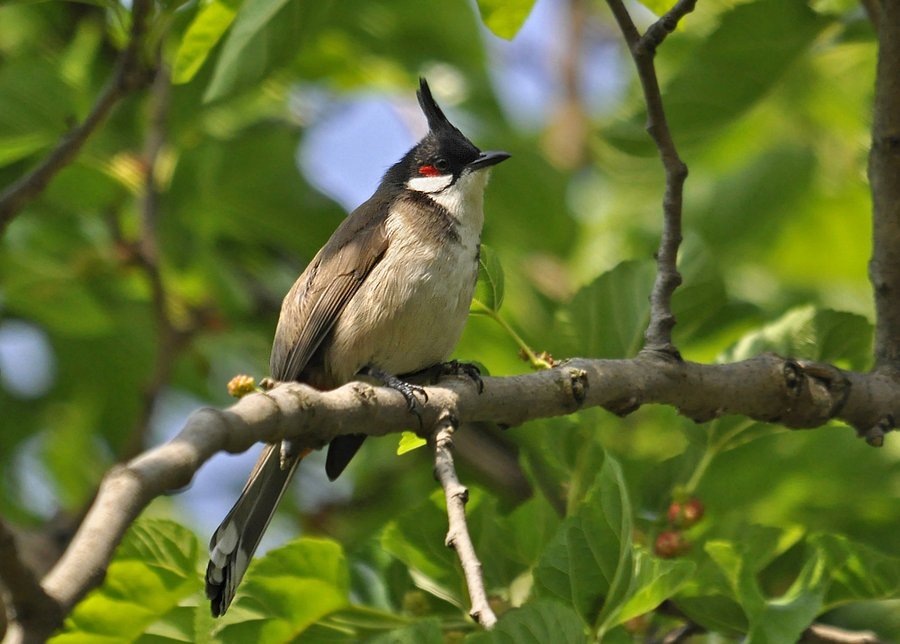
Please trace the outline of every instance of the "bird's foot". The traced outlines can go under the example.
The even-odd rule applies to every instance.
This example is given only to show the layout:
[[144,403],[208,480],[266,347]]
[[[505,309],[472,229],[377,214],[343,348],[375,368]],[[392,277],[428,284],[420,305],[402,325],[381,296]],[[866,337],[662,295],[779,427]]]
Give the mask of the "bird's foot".
[[408,382],[394,375],[374,367],[365,367],[359,372],[382,381],[384,385],[397,391],[402,394],[406,401],[409,412],[416,414],[421,424],[420,404],[416,396],[417,394],[422,397],[425,403],[429,402],[427,393],[423,387]]
[[479,394],[483,392],[484,386],[480,368],[475,363],[463,362],[452,360],[447,362],[439,364],[440,371],[440,375],[449,375],[466,377],[473,381]]

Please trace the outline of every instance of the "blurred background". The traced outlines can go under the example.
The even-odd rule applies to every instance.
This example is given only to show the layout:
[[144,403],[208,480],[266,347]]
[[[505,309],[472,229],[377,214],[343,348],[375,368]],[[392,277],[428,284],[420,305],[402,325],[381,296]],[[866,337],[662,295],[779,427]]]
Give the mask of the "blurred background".
[[[487,191],[484,239],[503,267],[506,293],[499,314],[531,348],[554,356],[631,357],[640,349],[661,223],[663,168],[644,127],[643,102],[628,53],[605,5],[581,0],[538,0],[512,16],[463,0],[438,2],[271,2],[272,16],[247,16],[232,2],[155,4],[146,57],[163,64],[153,84],[124,98],[77,158],[7,227],[0,243],[0,517],[29,529],[58,524],[63,540],[111,465],[169,439],[200,405],[230,405],[224,384],[238,372],[263,378],[282,296],[343,217],[371,194],[383,174],[426,130],[414,96],[418,76],[425,76],[450,119],[482,149],[508,149],[514,158],[496,169]],[[876,52],[873,29],[860,4],[846,0],[704,0],[660,48],[657,65],[672,133],[689,170],[684,205],[683,286],[675,293],[676,341],[685,358],[699,361],[738,360],[768,349],[863,370],[870,366],[872,305],[866,269],[871,246],[870,199],[865,176]],[[649,540],[677,488],[699,495],[710,517],[692,538],[738,538],[752,524],[841,533],[892,553],[900,550],[900,443],[889,436],[884,449],[871,450],[844,425],[800,433],[732,418],[697,426],[665,408],[645,408],[622,420],[597,410],[504,431],[481,426],[459,434],[463,478],[491,494],[504,512],[537,492],[564,507],[585,444],[603,446],[623,463],[635,511]],[[128,34],[128,6],[99,2],[10,3],[0,8],[0,187],[10,184],[38,162],[72,124],[82,121],[107,80]],[[337,484],[326,483],[319,453],[304,463],[264,548],[300,534],[329,534],[351,551],[363,550],[384,523],[435,489],[426,449],[396,456],[397,436],[371,440]],[[175,518],[206,540],[238,494],[257,454],[219,455],[199,472],[191,487],[155,501],[147,514]],[[528,372],[515,339],[492,316],[472,316],[454,357],[480,362],[492,376]],[[655,1],[626,6],[643,29],[667,6]]]

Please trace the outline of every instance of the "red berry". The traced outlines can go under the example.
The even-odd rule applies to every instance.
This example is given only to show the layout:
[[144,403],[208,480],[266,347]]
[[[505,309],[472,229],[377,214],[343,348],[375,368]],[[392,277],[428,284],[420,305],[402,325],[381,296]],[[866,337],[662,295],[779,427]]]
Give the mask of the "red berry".
[[665,531],[658,536],[655,543],[654,553],[658,556],[664,558],[673,558],[684,554],[690,550],[690,543],[680,531]]
[[695,497],[691,497],[687,502],[674,501],[670,506],[667,513],[667,519],[670,524],[678,527],[685,528],[693,526],[701,520],[705,509],[703,503]]

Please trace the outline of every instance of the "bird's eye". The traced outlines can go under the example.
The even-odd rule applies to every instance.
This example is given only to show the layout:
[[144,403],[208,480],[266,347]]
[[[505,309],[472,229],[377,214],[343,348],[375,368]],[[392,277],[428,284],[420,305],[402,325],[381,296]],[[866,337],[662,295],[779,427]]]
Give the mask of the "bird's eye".
[[446,173],[449,168],[449,164],[444,158],[440,158],[434,162],[434,166],[438,171],[442,173]]

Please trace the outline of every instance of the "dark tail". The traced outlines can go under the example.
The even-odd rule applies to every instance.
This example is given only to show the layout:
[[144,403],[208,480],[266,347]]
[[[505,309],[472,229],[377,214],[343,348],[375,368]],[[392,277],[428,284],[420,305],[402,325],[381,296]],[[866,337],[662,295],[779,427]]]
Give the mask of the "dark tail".
[[367,435],[365,434],[349,434],[336,437],[330,442],[326,459],[326,473],[330,481],[333,481],[340,475],[361,446]]
[[206,595],[210,599],[212,614],[216,617],[223,615],[233,600],[236,590],[283,495],[300,460],[299,455],[283,470],[280,465],[280,445],[267,445],[261,454],[238,500],[212,536],[209,547],[210,557],[206,575]]

